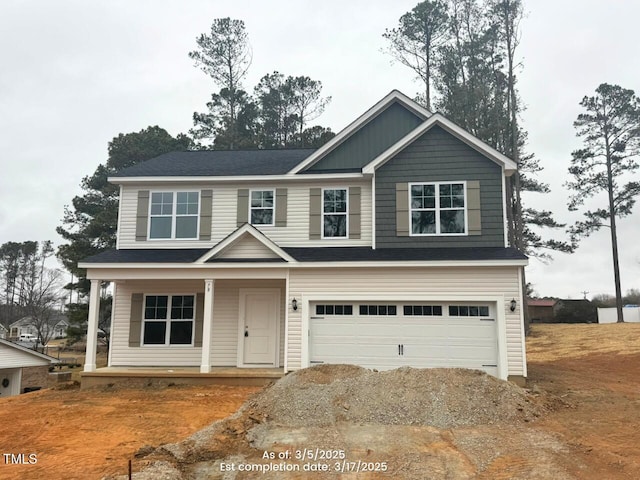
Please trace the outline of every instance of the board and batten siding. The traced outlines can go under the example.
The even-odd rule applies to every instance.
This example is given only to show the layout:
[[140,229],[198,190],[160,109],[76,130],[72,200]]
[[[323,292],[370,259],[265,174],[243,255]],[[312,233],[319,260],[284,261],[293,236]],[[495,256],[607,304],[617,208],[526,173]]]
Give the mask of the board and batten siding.
[[3,368],[11,368],[28,367],[50,365],[50,362],[44,358],[24,352],[19,349],[0,344],[0,366]]
[[[287,189],[287,219],[286,226],[274,226],[256,225],[256,228],[281,247],[334,246],[370,246],[372,242],[372,220],[371,182],[367,180],[351,181],[326,179],[326,181],[318,182],[267,183],[261,184],[253,183],[241,184],[198,184],[167,186],[166,188],[154,188],[155,191],[183,191],[212,190],[211,240],[158,240],[136,241],[136,223],[138,194],[138,190],[149,190],[149,187],[124,185],[121,190],[121,198],[120,217],[118,223],[118,241],[117,245],[119,249],[154,248],[205,248],[213,246],[237,229],[237,213],[238,189]],[[310,188],[350,187],[358,185],[361,189],[360,199],[361,203],[361,233],[359,239],[343,239],[309,240],[309,194]]]
[[393,102],[387,108],[358,129],[348,138],[316,163],[307,169],[311,172],[314,171],[352,169],[361,168],[419,125],[423,120],[398,102]]
[[[304,298],[316,295],[341,295],[342,303],[346,294],[353,295],[353,301],[358,301],[358,295],[377,295],[381,301],[386,301],[385,297],[423,294],[432,297],[439,294],[446,295],[456,294],[462,297],[466,294],[470,295],[504,297],[504,303],[496,308],[504,308],[506,324],[506,350],[508,375],[523,375],[524,371],[522,346],[523,328],[520,318],[520,300],[515,311],[511,313],[509,305],[512,298],[519,298],[518,267],[428,267],[380,268],[290,269],[290,296],[298,299],[301,305]],[[296,370],[302,367],[302,308],[294,311],[289,307],[288,370]]]
[[[131,307],[131,295],[135,293],[156,294],[195,294],[204,292],[204,281],[194,280],[155,280],[153,281],[128,281],[124,283],[117,283],[111,339],[110,366],[199,366],[201,362],[201,348],[188,346],[153,346],[129,347],[129,323]],[[284,302],[285,280],[216,280],[214,287],[214,302],[211,347],[211,366],[236,366],[239,324],[239,289],[244,288],[281,288],[280,347],[280,364],[284,364]]]
[[[504,227],[501,167],[443,129],[435,126],[376,170],[376,248],[418,248],[431,247],[436,248],[459,247],[491,247],[504,246]],[[480,234],[461,236],[421,236],[397,235],[397,185],[411,183],[448,182],[454,181],[478,181],[480,190]],[[406,212],[408,224],[410,230],[410,212]]]

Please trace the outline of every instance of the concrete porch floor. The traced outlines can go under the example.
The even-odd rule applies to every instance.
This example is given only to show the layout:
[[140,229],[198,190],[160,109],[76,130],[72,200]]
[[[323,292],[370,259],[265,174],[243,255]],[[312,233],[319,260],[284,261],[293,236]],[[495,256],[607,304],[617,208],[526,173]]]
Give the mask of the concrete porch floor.
[[200,367],[102,367],[93,372],[81,372],[81,388],[86,388],[94,386],[124,384],[135,386],[176,384],[183,385],[218,385],[259,386],[266,385],[277,380],[285,375],[283,368],[248,368],[226,367],[212,367],[210,373],[200,373]]

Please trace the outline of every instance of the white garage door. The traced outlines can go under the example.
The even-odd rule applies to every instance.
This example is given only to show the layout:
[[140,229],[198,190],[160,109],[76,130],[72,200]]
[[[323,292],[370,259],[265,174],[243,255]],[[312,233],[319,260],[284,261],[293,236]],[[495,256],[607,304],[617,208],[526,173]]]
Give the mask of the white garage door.
[[479,369],[493,375],[498,376],[498,356],[495,309],[495,304],[474,302],[445,303],[433,302],[342,302],[320,302],[311,305],[309,341],[310,365],[325,363],[345,363],[383,370],[407,366],[419,368],[452,367]]

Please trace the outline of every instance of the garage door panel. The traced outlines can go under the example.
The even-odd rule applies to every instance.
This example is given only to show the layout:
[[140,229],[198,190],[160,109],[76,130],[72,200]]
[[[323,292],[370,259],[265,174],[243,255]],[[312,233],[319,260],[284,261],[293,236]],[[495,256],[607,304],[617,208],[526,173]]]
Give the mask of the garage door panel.
[[397,342],[393,344],[376,343],[366,344],[359,344],[357,347],[357,352],[354,356],[361,358],[369,358],[373,359],[377,358],[384,359],[395,359],[398,355],[398,344]]
[[403,354],[404,358],[410,361],[414,361],[419,360],[427,362],[435,361],[439,359],[443,359],[443,361],[447,361],[449,356],[449,347],[445,345],[434,343],[426,345],[422,344],[409,344],[405,343],[404,345]]
[[362,341],[359,343],[365,343],[372,339],[376,339],[373,341],[381,342],[385,344],[389,344],[397,342],[398,332],[397,326],[396,328],[372,329],[374,328],[366,329],[361,329],[357,331],[356,336]]
[[450,335],[450,328],[445,325],[430,325],[427,324],[423,325],[412,325],[398,326],[395,328],[402,328],[403,337],[427,339],[447,339]]
[[474,360],[486,363],[494,363],[495,361],[494,348],[490,346],[485,347],[471,346],[456,346],[451,348],[447,357],[453,361],[457,359]]

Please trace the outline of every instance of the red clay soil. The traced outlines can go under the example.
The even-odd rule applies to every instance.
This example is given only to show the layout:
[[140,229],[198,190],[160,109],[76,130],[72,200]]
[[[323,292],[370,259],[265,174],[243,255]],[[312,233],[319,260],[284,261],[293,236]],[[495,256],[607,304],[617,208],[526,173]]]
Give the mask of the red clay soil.
[[640,354],[621,355],[616,353],[603,353],[543,363],[529,363],[529,380],[543,391],[548,392],[558,399],[556,410],[537,422],[536,426],[545,430],[559,433],[570,447],[575,460],[584,464],[587,468],[567,465],[568,469],[575,477],[585,480],[620,479],[640,479]]
[[133,459],[133,468],[137,471],[137,461],[132,454],[145,445],[155,446],[185,438],[214,421],[228,416],[236,411],[252,393],[259,391],[260,387],[209,386],[205,387],[183,387],[99,390],[46,390],[0,400],[0,454],[25,454],[25,461],[29,462],[29,454],[36,454],[37,463],[22,465],[7,464],[4,455],[0,455],[0,478],[5,480],[42,479],[76,479],[99,478],[109,474],[126,473],[129,459]]

